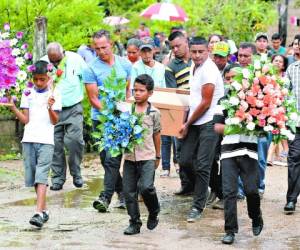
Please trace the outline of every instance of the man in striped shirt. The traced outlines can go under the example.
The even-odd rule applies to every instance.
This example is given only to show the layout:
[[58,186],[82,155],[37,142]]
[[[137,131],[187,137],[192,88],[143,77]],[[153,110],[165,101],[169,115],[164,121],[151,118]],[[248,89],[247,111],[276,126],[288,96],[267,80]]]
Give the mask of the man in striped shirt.
[[[176,56],[169,63],[166,67],[165,76],[166,83],[166,87],[171,88],[176,88],[189,89],[189,83],[190,69],[192,62],[190,58],[188,43],[188,40],[184,34],[180,31],[172,32],[168,38],[172,52]],[[178,158],[179,157],[180,143],[178,139],[174,137],[166,136],[162,136],[162,166],[164,170],[168,170],[170,167],[170,156],[171,146],[172,140],[175,145],[175,153],[173,159],[174,163],[177,164]],[[194,189],[194,180],[188,177],[191,176],[190,168],[184,168],[184,166],[179,166],[179,174],[181,182],[181,189],[174,194],[179,195],[186,195],[191,193]]]
[[[296,202],[300,192],[300,122],[298,118],[298,123],[296,129],[296,133],[295,137],[293,141],[289,141],[288,165],[288,184],[287,197],[286,195],[287,202],[284,208],[285,214],[292,214],[295,210]],[[289,66],[287,70],[287,75],[291,82],[291,88],[297,100],[297,111],[300,112],[300,61],[296,61]]]

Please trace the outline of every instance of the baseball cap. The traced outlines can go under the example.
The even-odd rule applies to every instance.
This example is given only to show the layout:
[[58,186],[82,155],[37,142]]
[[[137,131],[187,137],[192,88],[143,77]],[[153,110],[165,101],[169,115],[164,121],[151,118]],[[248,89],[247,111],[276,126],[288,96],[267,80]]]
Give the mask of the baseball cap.
[[229,47],[228,43],[227,43],[223,41],[215,43],[212,51],[212,54],[217,55],[224,57],[228,56],[229,54]]
[[255,37],[255,41],[256,41],[261,38],[263,37],[264,38],[267,40],[268,40],[268,35],[266,33],[260,32],[258,33],[257,33]]
[[152,50],[155,46],[154,40],[152,38],[148,37],[145,37],[141,39],[141,43],[139,47],[140,51],[141,50],[145,48],[148,48]]

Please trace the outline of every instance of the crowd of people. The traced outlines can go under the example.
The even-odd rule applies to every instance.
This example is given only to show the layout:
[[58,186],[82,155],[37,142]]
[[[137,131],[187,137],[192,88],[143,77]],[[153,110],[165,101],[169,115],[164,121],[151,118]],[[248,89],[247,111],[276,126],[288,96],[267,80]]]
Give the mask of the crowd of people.
[[[101,111],[101,103],[98,91],[114,68],[117,76],[127,81],[126,97],[134,96],[136,112],[145,114],[143,124],[151,132],[146,136],[144,145],[137,147],[133,153],[124,155],[123,173],[119,173],[123,156],[112,157],[107,151],[100,152],[101,163],[104,169],[104,188],[92,205],[97,210],[103,213],[108,211],[114,192],[118,194],[119,208],[127,209],[130,220],[124,234],[130,235],[139,233],[142,225],[138,203],[140,194],[149,212],[147,228],[152,231],[158,224],[160,207],[154,183],[155,169],[161,164],[160,178],[169,178],[172,162],[180,180],[180,189],[173,194],[183,196],[191,195],[193,199],[187,218],[188,223],[196,222],[201,216],[205,208],[224,209],[225,227],[224,244],[232,244],[238,231],[237,208],[237,201],[246,199],[249,217],[252,221],[252,231],[255,236],[259,235],[263,228],[263,215],[259,204],[265,191],[265,174],[267,166],[280,165],[288,166],[288,188],[284,210],[288,215],[294,212],[300,189],[300,150],[299,139],[300,127],[297,127],[296,136],[293,141],[284,141],[278,145],[271,144],[272,136],[224,135],[224,122],[227,114],[220,107],[220,101],[227,96],[224,85],[233,83],[237,68],[244,68],[252,64],[254,56],[265,54],[277,69],[278,76],[288,77],[297,100],[297,108],[300,113],[300,54],[299,45],[300,35],[296,35],[290,48],[281,47],[282,40],[279,34],[273,34],[270,41],[267,33],[257,33],[253,42],[242,42],[238,46],[230,39],[218,34],[212,34],[206,39],[202,37],[190,37],[182,27],[173,27],[168,38],[162,33],[158,32],[151,38],[149,29],[142,23],[138,32],[123,45],[117,47],[125,49],[122,53],[114,54],[114,43],[109,32],[105,30],[96,31],[91,39],[91,44],[80,46],[77,53],[65,51],[57,41],[47,45],[47,55],[37,62],[33,71],[34,92],[28,95],[22,94],[21,111],[13,104],[11,109],[25,126],[24,136],[22,141],[25,166],[26,186],[34,186],[37,194],[37,205],[36,212],[30,220],[31,224],[40,227],[49,219],[46,203],[47,176],[51,167],[51,190],[56,191],[61,190],[66,180],[67,164],[74,184],[78,189],[84,185],[80,169],[84,148],[82,102],[84,95],[84,87],[92,107],[91,116],[95,132],[100,122],[97,117]],[[186,120],[180,130],[180,138],[160,134],[161,127],[159,111],[147,101],[155,87],[189,89],[190,109]],[[58,69],[62,69],[63,73],[54,92],[49,86],[48,62]],[[68,152],[68,165],[66,161],[65,148]]]

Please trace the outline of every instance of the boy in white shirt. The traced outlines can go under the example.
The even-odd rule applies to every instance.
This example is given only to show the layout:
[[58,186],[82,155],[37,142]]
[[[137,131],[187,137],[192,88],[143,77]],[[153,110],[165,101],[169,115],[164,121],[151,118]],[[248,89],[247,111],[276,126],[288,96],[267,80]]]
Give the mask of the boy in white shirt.
[[30,224],[34,225],[40,228],[49,220],[49,214],[46,205],[46,194],[48,183],[48,176],[53,155],[54,145],[54,125],[59,121],[58,113],[61,109],[61,99],[59,94],[55,89],[54,91],[50,90],[51,77],[48,74],[48,63],[44,61],[37,61],[34,65],[32,70],[34,86],[25,90],[22,96],[20,107],[21,111],[17,108],[12,100],[10,109],[14,112],[17,117],[25,126],[22,142],[24,162],[25,172],[25,186],[28,187],[34,186],[37,197],[37,206],[35,214],[30,220]]

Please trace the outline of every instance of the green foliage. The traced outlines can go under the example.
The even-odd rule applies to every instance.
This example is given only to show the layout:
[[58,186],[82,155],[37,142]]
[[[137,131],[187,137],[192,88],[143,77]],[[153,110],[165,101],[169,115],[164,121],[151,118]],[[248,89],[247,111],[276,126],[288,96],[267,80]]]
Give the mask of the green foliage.
[[21,154],[19,153],[10,153],[8,154],[0,155],[0,161],[13,160],[18,160],[22,158]]
[[215,0],[174,0],[172,2],[182,7],[186,12],[189,18],[189,22],[183,23],[147,20],[138,16],[146,7],[155,2],[151,0],[144,0],[140,1],[130,0],[125,0],[121,2],[116,0],[109,0],[107,1],[102,1],[104,7],[109,9],[112,15],[120,15],[130,19],[129,28],[126,35],[133,35],[141,21],[145,21],[147,25],[151,30],[152,34],[157,31],[162,31],[169,35],[170,27],[182,24],[186,29],[190,35],[199,35],[207,37],[209,34],[218,33],[229,37],[238,43],[242,41],[253,41],[254,35],[259,31],[266,31],[269,26],[273,24],[277,16],[275,3],[261,0],[225,0],[221,1]]
[[23,30],[30,34],[28,42],[32,47],[34,30],[34,23],[35,17],[44,16],[48,18],[48,41],[58,41],[68,50],[76,50],[81,44],[85,44],[89,42],[87,38],[91,34],[102,27],[107,27],[102,23],[103,15],[103,9],[97,5],[97,1],[91,0],[86,0],[84,1],[78,0],[5,0],[0,0],[0,23],[9,22],[14,30]]

